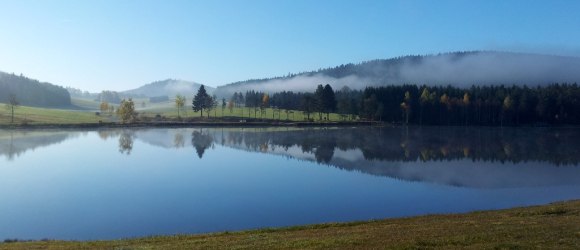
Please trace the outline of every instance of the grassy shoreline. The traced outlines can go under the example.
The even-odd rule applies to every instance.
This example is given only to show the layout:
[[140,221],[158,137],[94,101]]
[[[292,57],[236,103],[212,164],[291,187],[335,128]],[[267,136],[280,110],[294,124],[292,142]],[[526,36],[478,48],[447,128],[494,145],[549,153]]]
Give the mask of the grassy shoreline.
[[[106,112],[102,113],[97,110],[99,103],[74,106],[78,109],[63,109],[19,106],[13,120],[8,112],[0,112],[0,129],[80,129],[154,127],[217,127],[221,126],[236,127],[252,127],[267,126],[290,127],[318,126],[322,127],[341,126],[402,126],[402,121],[379,121],[351,120],[334,113],[330,113],[329,120],[319,119],[317,112],[310,115],[310,122],[301,111],[291,110],[287,113],[282,110],[266,109],[264,115],[257,115],[250,109],[237,107],[231,111],[218,109],[211,113],[211,117],[207,117],[205,112],[204,117],[200,117],[200,113],[190,111],[183,113],[179,117],[172,103],[166,103],[162,105],[153,105],[144,109],[136,109],[139,114],[137,123],[121,123],[117,115]],[[577,127],[577,125],[561,124],[530,124],[517,127]],[[469,125],[466,127],[499,127],[501,126]],[[410,126],[418,126],[418,124],[410,124]],[[450,127],[458,127],[457,124]]]
[[429,215],[423,216],[348,223],[332,223],[291,227],[195,235],[156,236],[142,238],[105,241],[45,241],[2,243],[0,249],[142,249],[284,249],[340,248],[345,249],[393,248],[398,249],[451,249],[457,248],[496,249],[527,249],[531,248],[552,249],[580,249],[580,199],[537,206],[514,208],[502,210],[482,211],[459,214]]
[[364,121],[340,122],[311,122],[259,121],[249,121],[245,122],[225,121],[216,120],[214,121],[173,122],[145,122],[123,123],[104,122],[98,123],[48,123],[24,124],[0,125],[0,129],[49,129],[56,128],[71,129],[94,128],[128,128],[151,127],[158,127],[162,128],[167,127],[258,127],[262,126],[295,127],[320,126],[382,126],[388,123]]

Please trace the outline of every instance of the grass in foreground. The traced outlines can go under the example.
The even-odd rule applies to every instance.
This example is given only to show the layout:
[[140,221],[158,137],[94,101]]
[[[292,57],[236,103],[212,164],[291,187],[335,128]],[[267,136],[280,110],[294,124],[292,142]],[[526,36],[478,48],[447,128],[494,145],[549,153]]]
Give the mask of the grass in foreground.
[[107,241],[74,242],[60,241],[0,243],[0,249],[219,249],[281,249],[341,248],[346,249],[376,249],[380,248],[413,249],[444,249],[461,248],[490,249],[528,249],[532,248],[551,249],[580,249],[580,200],[547,205],[495,211],[475,212],[465,214],[443,215],[434,215],[406,218],[364,222],[327,224],[236,232],[199,235],[162,236],[123,240]]

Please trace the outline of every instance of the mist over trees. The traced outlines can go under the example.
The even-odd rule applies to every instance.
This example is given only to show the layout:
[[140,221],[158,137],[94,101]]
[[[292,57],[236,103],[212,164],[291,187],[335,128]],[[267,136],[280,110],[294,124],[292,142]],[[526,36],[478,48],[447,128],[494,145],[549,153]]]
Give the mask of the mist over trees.
[[[120,92],[121,96],[132,97],[137,97],[141,98],[148,97],[158,97],[162,96],[171,97],[178,95],[187,95],[194,92],[198,90],[201,84],[195,82],[175,79],[167,79],[165,80],[157,81],[150,83],[144,85],[138,88],[124,91]],[[210,95],[214,89],[207,86],[203,86]]]
[[71,98],[69,93],[65,88],[48,83],[28,78],[22,75],[18,76],[17,75],[0,72],[0,103],[9,103],[11,95],[15,96],[20,104],[26,106],[49,107],[62,107],[71,105]]
[[[243,118],[288,120],[300,111],[308,121],[340,120],[382,121],[403,124],[434,125],[470,125],[503,126],[556,124],[580,124],[580,90],[574,79],[580,79],[580,58],[501,52],[456,52],[452,53],[423,56],[408,56],[346,65],[272,78],[243,81],[217,88],[212,96],[213,89],[201,85],[192,102],[193,110],[201,113],[226,116],[226,107],[233,115],[235,107],[241,109]],[[71,106],[70,92],[82,97],[91,94],[74,88],[67,89],[47,83],[42,83],[25,77],[0,72],[0,102],[9,103],[12,94],[21,106]],[[105,90],[96,96],[101,112],[114,112],[113,104],[119,105],[125,96],[118,92]],[[140,90],[189,90],[193,83],[174,80],[166,80],[149,84]],[[184,103],[176,103],[178,116],[182,115]]]
[[516,85],[521,86],[525,84],[530,87],[543,86],[554,83],[571,83],[580,82],[580,58],[575,57],[488,51],[471,51],[467,52],[456,52],[431,55],[412,55],[354,63],[344,64],[334,67],[276,77],[241,81],[218,87],[215,93],[219,96],[229,96],[236,92],[245,92],[251,90],[258,90],[271,93],[286,91],[303,92],[313,92],[319,83],[330,83],[334,89],[340,89],[346,86],[351,89],[362,90],[367,87],[375,87],[415,83],[424,84],[429,86],[448,85],[461,88],[468,88],[473,85]]
[[105,90],[98,94],[96,101],[112,103],[119,104],[121,103],[122,99],[118,92]]
[[87,98],[92,99],[96,98],[97,94],[93,93],[91,93],[88,91],[87,91],[72,87],[66,87],[66,89],[72,97]]

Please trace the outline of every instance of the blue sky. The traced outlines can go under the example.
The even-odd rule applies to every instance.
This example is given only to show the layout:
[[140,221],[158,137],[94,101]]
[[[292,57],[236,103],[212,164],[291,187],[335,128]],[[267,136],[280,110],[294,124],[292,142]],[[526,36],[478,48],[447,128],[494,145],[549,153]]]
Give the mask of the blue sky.
[[346,63],[408,55],[470,50],[497,50],[580,56],[580,1],[570,0],[537,1],[531,0],[409,1],[269,0],[194,1],[160,0],[156,1],[136,0],[62,0],[0,0],[0,71],[19,74],[65,86],[71,86],[91,91],[131,89],[149,82],[170,78],[191,80],[213,86],[251,78],[270,77],[334,66]]

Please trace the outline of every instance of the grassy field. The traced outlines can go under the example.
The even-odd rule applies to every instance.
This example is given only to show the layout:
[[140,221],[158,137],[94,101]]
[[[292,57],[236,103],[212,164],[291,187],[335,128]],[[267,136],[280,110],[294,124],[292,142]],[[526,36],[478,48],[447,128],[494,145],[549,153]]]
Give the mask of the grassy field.
[[350,249],[525,249],[580,249],[580,201],[570,201],[548,205],[495,211],[475,212],[465,214],[443,215],[432,215],[408,218],[363,222],[327,224],[236,232],[228,232],[212,234],[164,236],[108,241],[73,242],[65,241],[19,242],[0,244],[0,249],[323,249],[331,248]]
[[79,107],[79,109],[92,110],[98,110],[100,106],[100,103],[96,101],[88,99],[76,98],[71,98],[71,102],[73,106]]
[[[260,109],[235,107],[231,110],[227,108],[224,109],[220,106],[215,109],[211,110],[209,114],[211,118],[218,117],[218,118],[229,117],[260,119],[267,120],[278,120],[299,121],[303,121],[307,118],[301,111],[285,110],[280,110],[269,108],[264,109],[262,114]],[[152,103],[145,99],[133,99],[137,112],[148,117],[153,117],[156,115],[160,115],[169,118],[177,118],[178,114],[174,101],[169,101],[156,103]],[[73,98],[72,101],[74,105],[87,109],[92,109],[93,112],[98,110],[100,103],[92,100]],[[187,103],[185,107],[180,111],[180,117],[188,119],[189,118],[199,118],[201,114],[198,112],[193,112],[190,103]],[[330,121],[338,121],[342,119],[338,114],[332,113],[328,115]],[[311,113],[310,118],[318,121],[321,117],[316,113]],[[207,117],[207,113],[204,109],[204,117]],[[326,116],[327,115],[323,114],[323,121]]]
[[[254,108],[233,108],[231,111],[227,108],[222,110],[221,107],[210,111],[208,116],[221,118],[226,117],[234,117],[246,119],[254,119],[292,121],[304,121],[307,117],[300,111],[296,111],[288,110],[288,114],[285,110],[280,110],[269,108],[264,109],[262,114],[259,109],[255,110]],[[158,114],[171,118],[177,118],[177,111],[175,107],[171,107],[156,105],[149,108],[138,108],[137,111],[145,114],[151,116]],[[201,114],[198,112],[193,112],[190,108],[179,113],[182,118],[199,118]],[[332,112],[329,116],[329,121],[337,121],[341,120],[339,115]],[[319,119],[318,113],[313,113],[309,117],[317,122]],[[205,110],[203,116],[207,117],[207,113]],[[326,116],[327,115],[323,114],[323,121]]]
[[[40,123],[45,124],[66,124],[89,123],[98,123],[99,120],[106,121],[110,119],[106,117],[95,116],[95,112],[76,110],[42,108],[21,106],[15,109],[14,124],[36,124]],[[11,115],[9,111],[5,109],[0,109],[0,124],[10,124],[11,120]]]
[[[71,109],[59,109],[43,108],[20,106],[15,110],[14,123],[18,125],[25,124],[70,124],[108,122],[114,122],[118,120],[116,115],[105,113],[97,115],[99,103],[91,100],[83,99],[73,99]],[[270,120],[291,121],[303,121],[307,118],[301,111],[283,110],[277,110],[270,108],[264,109],[262,114],[259,109],[238,107],[231,110],[219,107],[209,112],[211,118],[257,119],[266,121]],[[156,103],[150,103],[144,100],[135,100],[136,110],[141,118],[153,118],[158,115],[168,120],[175,120],[178,116],[177,110],[172,102]],[[187,120],[196,119],[202,120],[207,118],[207,112],[204,110],[204,117],[200,118],[200,112],[193,112],[190,107],[186,107],[180,111],[180,117]],[[6,125],[11,123],[11,115],[8,109],[0,109],[0,125]],[[333,113],[329,115],[329,121],[340,121],[341,117],[337,114]],[[319,117],[318,113],[313,113],[309,118],[319,121]],[[323,114],[323,121],[326,116]]]

